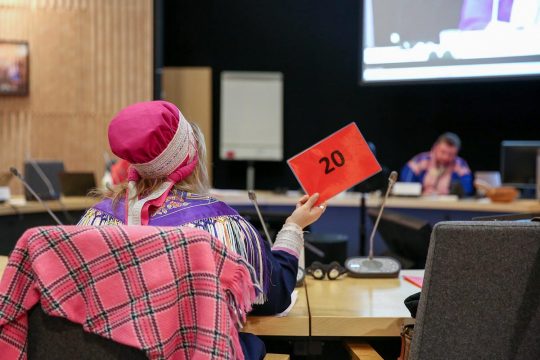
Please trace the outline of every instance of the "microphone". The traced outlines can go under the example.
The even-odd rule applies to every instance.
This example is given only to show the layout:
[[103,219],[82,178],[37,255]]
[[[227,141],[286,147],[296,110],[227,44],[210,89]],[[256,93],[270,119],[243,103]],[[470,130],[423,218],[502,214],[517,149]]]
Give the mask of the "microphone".
[[[248,191],[248,196],[249,198],[252,202],[253,203],[266,236],[271,246],[273,243],[266,227],[265,222],[259,209],[256,197],[255,191],[251,190]],[[325,256],[325,253],[313,245],[308,242],[304,240],[304,246],[313,253],[322,258]]]
[[370,236],[369,259],[373,259],[373,242],[376,231],[387,199],[391,190],[393,186],[396,182],[398,177],[398,175],[396,171],[392,171],[388,179],[388,186],[380,208],[379,213],[378,215]]
[[345,266],[349,272],[349,275],[353,277],[372,278],[379,278],[383,277],[387,278],[398,277],[401,267],[400,263],[395,259],[388,257],[374,257],[373,252],[373,240],[386,202],[393,185],[397,182],[398,175],[396,171],[392,171],[388,179],[388,186],[372,231],[370,237],[369,257],[356,257],[348,258],[345,263]]
[[266,227],[266,225],[259,208],[257,201],[255,192],[252,190],[248,190],[248,196],[249,198],[252,202],[255,208],[264,231],[267,239],[271,246],[273,245],[273,242]]
[[55,221],[58,225],[62,226],[63,225],[61,222],[57,217],[51,210],[47,204],[43,202],[41,198],[38,195],[30,186],[24,179],[17,169],[13,167],[10,167],[10,171],[14,176],[20,180],[25,187],[40,203],[46,210],[49,214]]

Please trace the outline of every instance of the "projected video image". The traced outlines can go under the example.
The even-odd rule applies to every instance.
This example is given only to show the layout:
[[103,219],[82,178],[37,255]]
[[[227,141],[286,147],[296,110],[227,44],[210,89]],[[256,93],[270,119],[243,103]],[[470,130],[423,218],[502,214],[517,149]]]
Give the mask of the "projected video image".
[[363,55],[362,82],[385,82],[394,81],[450,79],[536,75],[540,74],[540,0],[373,0],[365,0],[363,11]]

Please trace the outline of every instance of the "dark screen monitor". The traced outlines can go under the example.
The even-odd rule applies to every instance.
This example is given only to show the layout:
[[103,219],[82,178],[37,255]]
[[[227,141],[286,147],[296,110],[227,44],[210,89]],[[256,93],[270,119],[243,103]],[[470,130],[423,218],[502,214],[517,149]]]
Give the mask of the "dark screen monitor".
[[522,190],[534,191],[536,184],[536,164],[537,154],[540,149],[540,141],[503,141],[501,144],[501,166],[502,182],[506,185],[513,186]]
[[[24,177],[29,186],[38,194],[42,200],[56,200],[60,198],[60,181],[59,174],[64,172],[64,166],[62,161],[34,161],[33,160],[25,162],[24,173]],[[37,199],[27,190],[25,190],[25,194],[26,200],[32,201]]]
[[96,186],[95,178],[93,172],[63,172],[59,174],[62,194],[67,197],[72,196],[79,196],[83,197],[88,195],[89,192],[93,190]]
[[[389,211],[385,211],[381,217],[378,228],[378,232],[389,249],[389,255],[398,259],[401,263],[403,268],[414,268],[419,269],[424,268],[429,246],[431,231],[431,225],[428,221],[396,212]],[[378,209],[368,209],[368,215],[374,223],[378,214]]]

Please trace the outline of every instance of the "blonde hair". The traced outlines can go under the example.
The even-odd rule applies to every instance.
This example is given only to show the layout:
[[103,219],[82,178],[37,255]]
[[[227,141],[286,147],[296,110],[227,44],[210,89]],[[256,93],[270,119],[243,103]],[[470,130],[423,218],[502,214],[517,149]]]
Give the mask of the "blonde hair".
[[[208,193],[210,186],[207,169],[206,146],[204,136],[199,126],[194,123],[189,122],[192,128],[197,145],[198,162],[193,172],[183,180],[175,184],[174,187],[179,190],[204,195]],[[113,206],[117,204],[119,200],[125,198],[127,190],[127,183],[125,182],[106,189],[97,189],[91,194],[103,198],[111,198],[113,201]],[[134,198],[150,194],[165,182],[167,181],[167,178],[158,178],[156,179],[140,179],[136,185],[136,194]]]

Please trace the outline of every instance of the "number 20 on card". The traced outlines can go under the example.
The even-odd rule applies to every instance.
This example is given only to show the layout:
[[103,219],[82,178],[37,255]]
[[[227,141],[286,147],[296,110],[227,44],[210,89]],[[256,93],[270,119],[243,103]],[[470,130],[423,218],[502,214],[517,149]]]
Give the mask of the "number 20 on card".
[[289,159],[288,163],[304,190],[307,194],[320,193],[318,204],[322,202],[368,178],[381,171],[381,167],[355,123],[351,123],[297,155]]

